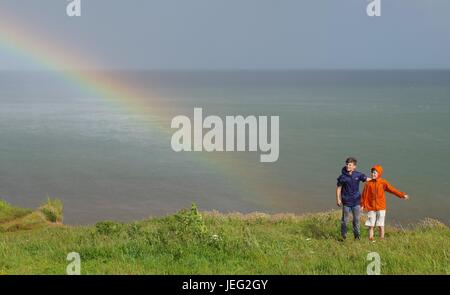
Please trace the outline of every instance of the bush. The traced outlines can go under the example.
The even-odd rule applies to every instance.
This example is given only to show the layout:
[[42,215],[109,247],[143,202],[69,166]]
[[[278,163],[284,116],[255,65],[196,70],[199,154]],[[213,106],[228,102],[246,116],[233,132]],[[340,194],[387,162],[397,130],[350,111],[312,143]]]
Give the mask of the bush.
[[207,229],[203,219],[196,206],[195,203],[193,203],[190,210],[184,209],[179,212],[174,216],[175,220],[174,229],[178,235],[193,235],[198,237],[202,237],[207,233]]
[[95,224],[96,232],[100,234],[109,236],[114,235],[119,235],[123,230],[124,225],[122,223],[111,221],[103,221]]
[[42,208],[41,211],[45,216],[48,221],[55,223],[57,222],[57,217],[56,213],[52,210],[48,208]]
[[138,238],[142,236],[144,234],[142,225],[136,222],[134,222],[127,226],[127,235],[131,238]]
[[55,222],[61,223],[63,218],[63,206],[61,201],[57,199],[52,199],[48,198],[46,203],[40,207],[40,211],[42,212],[45,217],[47,221],[49,221],[53,223],[57,223]]

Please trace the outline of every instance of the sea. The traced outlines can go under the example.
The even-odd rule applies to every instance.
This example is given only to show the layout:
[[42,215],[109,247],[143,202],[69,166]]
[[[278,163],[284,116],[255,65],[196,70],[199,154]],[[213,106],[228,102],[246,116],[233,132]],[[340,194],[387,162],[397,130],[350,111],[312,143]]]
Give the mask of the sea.
[[[369,175],[371,166],[375,164],[383,165],[384,176],[392,185],[411,196],[407,202],[387,193],[387,224],[404,226],[428,218],[434,218],[450,225],[450,70],[259,70],[215,71],[199,70],[135,71],[106,71],[73,73],[52,71],[0,71],[0,198],[17,206],[36,208],[50,197],[62,200],[64,207],[64,224],[91,224],[101,220],[129,221],[172,214],[195,203],[201,210],[227,212],[260,212],[273,214],[322,212],[337,209],[335,202],[336,181],[348,155],[358,159],[358,170]],[[179,114],[191,118],[196,107],[203,109],[204,116],[279,116],[279,159],[272,163],[261,163],[259,152],[175,152],[171,146],[171,139],[176,129],[171,129],[171,120]],[[115,82],[104,85],[106,80]],[[101,86],[109,91],[100,91]]]

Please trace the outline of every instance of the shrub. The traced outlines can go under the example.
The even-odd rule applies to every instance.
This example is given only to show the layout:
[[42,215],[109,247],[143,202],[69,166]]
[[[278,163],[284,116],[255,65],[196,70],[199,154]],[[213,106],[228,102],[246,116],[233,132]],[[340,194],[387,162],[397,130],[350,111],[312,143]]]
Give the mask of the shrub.
[[103,221],[95,224],[96,232],[100,234],[109,236],[113,235],[117,235],[121,233],[123,230],[124,225],[122,223],[111,221]]
[[63,218],[63,206],[61,201],[57,199],[52,199],[48,198],[46,203],[40,207],[40,211],[42,212],[45,217],[47,221],[49,221],[53,223],[57,223],[55,222],[61,223]]
[[127,231],[127,235],[132,238],[136,238],[141,237],[144,233],[143,234],[143,229],[142,225],[136,222],[134,222],[129,225],[128,224]]
[[190,210],[184,209],[178,212],[174,217],[176,221],[175,226],[175,230],[178,235],[193,235],[199,237],[201,237],[207,233],[207,229],[203,219],[196,206],[195,203],[193,203]]

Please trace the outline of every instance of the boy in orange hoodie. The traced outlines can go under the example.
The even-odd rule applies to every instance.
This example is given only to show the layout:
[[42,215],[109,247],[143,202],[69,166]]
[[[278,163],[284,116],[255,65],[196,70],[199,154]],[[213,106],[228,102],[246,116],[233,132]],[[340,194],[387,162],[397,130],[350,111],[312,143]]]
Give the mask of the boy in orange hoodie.
[[380,230],[380,238],[384,240],[384,225],[386,209],[386,204],[385,191],[405,200],[409,200],[409,196],[405,193],[400,191],[395,188],[386,180],[382,178],[383,169],[380,165],[376,165],[371,168],[372,179],[365,184],[361,200],[361,206],[363,210],[368,212],[368,218],[365,225],[369,227],[369,240],[373,241],[374,237],[374,227],[378,226]]

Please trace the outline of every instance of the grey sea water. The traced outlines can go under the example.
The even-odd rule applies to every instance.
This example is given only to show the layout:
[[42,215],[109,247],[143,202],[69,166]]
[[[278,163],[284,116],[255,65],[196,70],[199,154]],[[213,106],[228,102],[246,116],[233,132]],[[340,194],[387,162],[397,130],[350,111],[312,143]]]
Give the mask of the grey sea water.
[[[299,213],[323,211],[335,208],[335,184],[345,159],[349,154],[358,158],[360,171],[368,173],[371,165],[378,163],[385,168],[385,178],[398,188],[410,194],[412,200],[404,201],[388,195],[388,224],[409,223],[429,216],[450,224],[449,172],[450,156],[450,71],[444,71],[191,71],[169,71],[165,72],[105,72],[97,74],[113,77],[129,88],[152,97],[152,110],[148,115],[130,110],[125,102],[115,104],[88,91],[59,72],[0,72],[0,198],[20,206],[37,207],[48,196],[61,199],[65,206],[65,223],[83,224],[105,219],[132,220],[172,213],[195,202],[203,210],[236,211],[290,212]],[[194,107],[202,107],[207,115],[280,115],[280,157],[277,163],[259,163],[259,153],[220,153],[206,156],[201,153],[174,153],[170,147],[170,134],[154,128],[155,123],[170,127],[171,116],[182,114],[192,116]],[[170,113],[168,117],[153,117],[158,112]]]

